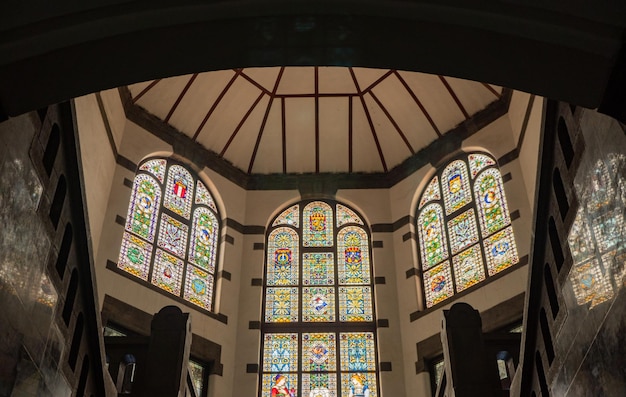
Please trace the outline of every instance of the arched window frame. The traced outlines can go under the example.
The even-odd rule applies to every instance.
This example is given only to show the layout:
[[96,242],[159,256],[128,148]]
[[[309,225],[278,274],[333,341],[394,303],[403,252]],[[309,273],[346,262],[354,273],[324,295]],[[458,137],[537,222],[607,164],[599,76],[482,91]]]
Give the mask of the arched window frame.
[[[116,271],[143,285],[168,297],[211,316],[215,316],[214,309],[216,290],[217,270],[220,252],[221,218],[210,189],[188,165],[170,158],[147,158],[138,166],[131,190],[127,214]],[[196,216],[200,211],[209,213],[215,226],[204,245],[212,248],[213,256],[208,266],[202,267],[198,266],[198,260],[191,258],[196,229],[194,228]],[[143,232],[133,229],[133,218],[135,207],[140,205],[138,189],[141,180],[149,180],[157,186],[154,198],[158,203],[154,205],[155,210],[149,219],[148,231]],[[192,188],[185,186],[185,191],[190,194],[190,204],[187,209],[177,211],[167,207],[165,200],[166,189],[179,189],[169,177],[172,167],[181,167],[191,179]],[[161,241],[165,228],[166,218],[186,231],[182,237],[184,244],[177,253],[175,249],[167,249]],[[158,258],[170,259],[169,263],[179,270],[168,273],[179,278],[178,287],[170,288],[164,283],[158,284],[156,273],[157,267],[162,265],[165,271],[168,264],[156,262]],[[143,250],[144,260],[143,265],[133,267],[128,262],[128,248],[134,243]],[[150,169],[150,165],[159,164],[158,168]],[[191,276],[197,273],[199,282]],[[196,298],[204,295],[208,295],[204,300]],[[183,216],[188,209],[188,217]],[[204,289],[205,294],[197,293]]]
[[[430,308],[448,300],[457,294],[485,281],[506,269],[519,263],[519,259],[503,182],[497,162],[491,155],[481,152],[461,153],[441,165],[431,177],[420,195],[415,218],[418,238],[418,257],[422,278],[422,295],[425,308]],[[484,180],[493,175],[496,183],[495,193],[499,200],[496,204],[501,206],[499,225],[487,227],[485,222],[481,221],[483,205],[477,196],[480,181]],[[465,196],[456,200],[449,198],[444,189],[445,180],[456,185],[460,191],[465,191]],[[467,234],[465,239],[451,238],[451,231],[455,225],[475,231]],[[436,225],[425,227],[422,221],[434,212],[438,216],[427,218],[437,220]],[[440,228],[439,242],[433,242],[431,236],[436,236]],[[455,166],[461,171],[460,176],[450,171]],[[496,251],[505,259],[501,262],[497,262]],[[507,247],[503,252],[499,243]],[[472,268],[471,263],[478,264]]]
[[[331,380],[327,383],[335,388],[335,392],[327,394],[319,393],[324,397],[350,397],[350,387],[360,388],[356,374],[362,374],[368,389],[368,396],[379,396],[378,360],[374,292],[374,276],[371,258],[371,234],[361,214],[344,204],[333,200],[323,200],[319,199],[302,201],[283,210],[272,221],[266,233],[266,242],[262,308],[259,395],[270,397],[279,375],[286,376],[287,389],[294,388],[294,396],[307,396],[315,390],[314,374],[329,375]],[[362,321],[347,321],[340,309],[341,288],[351,287],[344,271],[340,276],[339,258],[341,245],[337,238],[344,233],[348,233],[355,228],[362,230],[367,238],[367,247],[361,254],[368,262],[369,277],[367,281],[352,286],[369,288],[371,315]],[[305,295],[309,289],[319,286],[311,281],[313,276],[307,274],[305,257],[312,254],[325,254],[333,252],[333,273],[332,282],[320,282],[320,288],[330,288],[334,297],[333,311],[328,321],[304,320]],[[299,270],[289,272],[298,279],[296,284],[287,286],[281,281],[277,283],[269,278],[275,275],[270,268],[271,246],[270,237],[280,230],[287,230],[298,239],[297,252],[293,254]],[[305,208],[310,204],[319,202],[329,205],[332,210],[332,230],[330,236],[331,246],[324,243],[316,245],[305,242],[307,233],[303,233]],[[334,353],[330,360],[336,362],[334,371],[325,371],[305,370],[304,355],[306,346],[313,346],[314,342],[312,334],[332,334],[330,341],[335,344]],[[367,369],[359,371],[345,370],[342,366],[341,358],[347,348],[348,340],[343,342],[339,340],[350,333],[368,333],[372,336],[366,342],[373,357],[369,357]],[[294,320],[277,322],[269,320],[267,315],[270,291],[274,288],[283,288],[290,289],[291,296],[298,296],[297,312],[294,316],[282,320]],[[285,335],[288,344],[292,343],[297,352],[296,358],[292,357],[294,367],[287,371],[273,371],[269,365],[268,357],[270,350],[268,341],[276,334]],[[339,219],[338,208],[346,209],[341,213],[350,215]],[[330,343],[328,338],[324,343]],[[306,282],[307,277],[312,277]]]

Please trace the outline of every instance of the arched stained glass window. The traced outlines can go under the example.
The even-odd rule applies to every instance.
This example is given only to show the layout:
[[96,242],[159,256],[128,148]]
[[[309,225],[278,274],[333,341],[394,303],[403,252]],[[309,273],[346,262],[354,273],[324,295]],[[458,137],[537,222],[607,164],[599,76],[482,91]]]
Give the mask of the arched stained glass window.
[[287,208],[274,219],[267,235],[262,332],[260,396],[349,397],[378,395],[378,385],[372,265],[370,259],[370,238],[362,217],[349,207],[335,202],[319,201],[308,201]]
[[426,307],[431,307],[507,268],[519,262],[514,236],[500,172],[494,159],[485,153],[471,153],[451,161],[439,169],[426,186],[420,198],[417,213],[417,224],[420,258]]
[[173,296],[209,311],[212,310],[220,225],[219,216],[213,199],[207,187],[181,164],[165,159],[150,159],[140,165],[134,180],[118,264],[118,268]]

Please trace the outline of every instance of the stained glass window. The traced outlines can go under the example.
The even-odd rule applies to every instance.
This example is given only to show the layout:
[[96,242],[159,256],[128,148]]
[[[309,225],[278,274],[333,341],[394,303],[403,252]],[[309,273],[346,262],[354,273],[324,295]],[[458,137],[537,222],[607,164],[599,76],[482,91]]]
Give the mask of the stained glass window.
[[148,159],[140,165],[133,183],[127,218],[118,261],[118,268],[144,281],[150,286],[208,311],[212,310],[220,225],[219,216],[213,197],[204,184],[182,165],[167,159]]
[[[519,260],[501,175],[496,160],[486,153],[471,153],[462,155],[441,167],[430,180],[420,198],[416,216],[421,268],[423,272],[423,289],[426,306],[430,307],[451,297],[457,293],[473,286],[503,270],[517,264]],[[441,180],[441,191],[438,189]]]
[[376,351],[372,266],[370,260],[370,237],[362,217],[354,210],[343,204],[329,201],[307,201],[290,206],[275,217],[267,234],[262,332],[263,338],[262,362],[259,388],[261,396],[354,397],[366,391],[371,396],[378,396],[378,383]]

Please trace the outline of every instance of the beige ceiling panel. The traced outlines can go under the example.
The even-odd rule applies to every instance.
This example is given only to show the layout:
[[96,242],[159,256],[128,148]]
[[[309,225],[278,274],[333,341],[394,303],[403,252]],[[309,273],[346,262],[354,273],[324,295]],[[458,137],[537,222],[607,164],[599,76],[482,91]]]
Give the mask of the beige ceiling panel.
[[314,76],[314,67],[289,67],[285,69],[277,90],[277,95],[288,95],[309,94],[313,94],[315,91]]
[[319,114],[320,122],[319,126],[320,166],[320,172],[347,172],[349,163],[348,158],[348,147],[349,139],[348,134],[349,126],[348,111],[350,98],[346,97],[339,98],[320,98],[319,103]]
[[139,94],[153,82],[153,80],[148,81],[133,84],[129,86],[128,87],[130,91],[132,99],[133,98],[137,97]]
[[314,172],[316,155],[315,150],[315,102],[313,98],[288,98],[285,100],[286,122],[287,173],[291,173]]
[[353,135],[352,142],[353,164],[353,172],[380,172],[384,171],[380,157],[367,119],[359,98],[352,98],[353,104]]
[[[257,152],[253,165],[252,172],[261,174],[276,173],[283,173],[283,152],[282,129],[282,107],[280,99],[275,99],[272,104]],[[244,170],[247,171],[247,166]]]
[[480,82],[477,82],[449,77],[445,77],[446,80],[459,99],[470,116],[483,109],[499,98]]
[[319,89],[319,93],[324,94],[336,94],[340,93],[345,94],[354,94],[358,92],[355,85],[348,68],[342,67],[318,67]]
[[139,99],[136,104],[149,110],[149,112],[161,119],[164,120],[191,77],[191,75],[187,75],[183,76],[179,76],[163,79],[156,84]]
[[354,73],[356,77],[361,92],[365,90],[369,87],[381,77],[390,70],[386,69],[380,69],[358,68],[353,68]]
[[243,74],[249,77],[257,83],[263,87],[269,92],[273,92],[274,87],[278,76],[279,75],[280,67],[266,67],[264,68],[247,68],[243,70]]
[[414,93],[420,100],[427,111],[442,134],[450,130],[460,123],[465,120],[464,115],[437,75],[409,72],[398,72],[406,82]]

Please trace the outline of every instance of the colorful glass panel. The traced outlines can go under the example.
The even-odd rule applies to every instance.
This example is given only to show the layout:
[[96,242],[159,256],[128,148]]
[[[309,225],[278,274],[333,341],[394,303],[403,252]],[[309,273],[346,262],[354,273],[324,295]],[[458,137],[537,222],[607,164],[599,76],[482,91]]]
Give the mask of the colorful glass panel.
[[367,373],[345,373],[341,374],[341,381],[342,397],[359,397],[364,396],[373,397],[377,397],[376,374],[369,372]]
[[175,213],[187,219],[189,218],[191,209],[194,186],[193,179],[188,171],[183,167],[179,165],[171,165],[168,172],[167,182],[163,205]]
[[152,253],[152,245],[144,241],[137,237],[125,232],[123,238],[121,247],[120,258],[117,267],[135,276],[144,280],[147,280],[149,271],[149,266]]
[[266,288],[266,299],[265,322],[298,322],[298,288],[294,287],[290,288],[280,287],[274,288]]
[[333,253],[325,252],[327,253],[303,253],[303,264],[302,268],[303,277],[302,281],[304,285],[334,285],[334,257]]
[[487,267],[490,276],[495,274],[519,262],[519,260],[516,245],[512,227],[509,227],[484,240],[485,255],[487,260]]
[[298,285],[299,268],[298,235],[296,231],[287,227],[281,227],[271,232],[268,239],[267,262],[267,274],[266,285]]
[[572,267],[569,277],[571,282],[578,305],[582,305],[591,301],[591,308],[612,298],[614,294],[609,278],[603,275],[602,271],[598,263],[597,259],[592,259],[594,260]]
[[437,201],[441,199],[441,194],[439,186],[438,178],[436,175],[429,183],[425,190],[419,203],[418,210],[422,208],[426,204],[431,201]]
[[140,170],[148,172],[156,176],[160,183],[163,183],[164,181],[166,166],[166,159],[154,159],[148,161],[144,163],[140,166]]
[[333,246],[333,211],[329,205],[323,202],[317,201],[307,204],[303,211],[303,246],[308,247],[329,247]]
[[201,181],[197,181],[196,190],[195,204],[206,205],[211,208],[215,212],[217,212],[217,208],[213,199],[210,193],[206,187]]
[[448,232],[452,254],[456,254],[465,248],[470,246],[478,241],[478,232],[475,219],[474,210],[473,207],[448,222]]
[[352,210],[347,207],[337,203],[337,227],[339,227],[351,223],[355,223],[363,226],[363,222],[359,216]]
[[294,333],[269,333],[264,335],[263,348],[263,371],[268,372],[286,373],[298,370],[298,334]]
[[211,310],[213,291],[214,278],[211,274],[200,269],[188,263],[185,284],[184,299],[207,310]]
[[510,218],[504,193],[502,181],[500,173],[497,169],[492,168],[484,171],[477,177],[474,187],[474,191],[477,201],[480,222],[483,238],[497,231],[510,224]]
[[343,322],[352,322],[373,321],[373,315],[371,293],[371,287],[367,286],[361,286],[357,287],[339,287],[339,320]]
[[335,333],[302,333],[302,371],[336,371],[336,337]]
[[450,163],[444,170],[442,174],[442,184],[444,201],[447,215],[452,213],[461,208],[472,201],[466,163],[460,160],[457,160]]
[[453,294],[453,286],[450,268],[449,261],[445,262],[432,268],[424,273],[424,285],[426,300],[426,306],[430,307],[452,296]]
[[586,218],[583,218],[584,214],[584,210],[581,206],[577,212],[576,218],[573,223],[568,236],[568,243],[574,264],[578,264],[591,258],[594,254],[595,249],[590,230]]
[[182,260],[159,249],[156,250],[155,261],[153,267],[151,280],[152,284],[175,295],[179,295],[181,291],[182,279],[184,264]]
[[370,276],[369,246],[367,233],[362,228],[355,226],[347,226],[339,232],[337,237],[338,245],[338,276],[340,285],[355,284],[370,284]]
[[298,397],[298,378],[297,374],[289,373],[282,373],[278,374],[274,373],[275,374],[263,374],[262,379],[262,396],[267,397]]
[[496,164],[495,160],[490,157],[483,154],[473,153],[468,156],[469,162],[470,172],[472,179],[475,178],[480,171],[485,168]]
[[196,265],[211,273],[215,273],[216,252],[218,235],[218,222],[216,217],[211,211],[204,207],[199,207],[194,212],[191,233],[191,238],[189,260]]
[[330,287],[303,287],[302,306],[302,321],[307,322],[331,322],[335,321],[335,295],[334,288]]
[[297,228],[299,227],[299,205],[297,204],[284,211],[276,218],[272,224],[272,227],[282,225],[288,225]]
[[195,396],[199,397],[204,395],[203,392],[203,388],[205,373],[205,368],[199,363],[195,362],[190,359],[188,362],[188,371],[194,391],[195,391]]
[[453,257],[453,263],[456,286],[456,292],[459,292],[485,279],[485,274],[480,246],[475,244],[474,246]]
[[422,263],[422,269],[427,269],[447,258],[448,254],[444,228],[443,212],[441,206],[437,204],[429,204],[423,209],[418,218],[418,231]]
[[165,249],[174,254],[184,259],[186,253],[188,233],[188,226],[181,222],[163,213],[161,219],[158,241],[158,246]]
[[340,367],[342,371],[376,371],[376,361],[374,343],[374,334],[371,332],[342,332],[340,335],[340,352],[341,362]]
[[151,242],[154,240],[156,217],[160,203],[161,191],[156,181],[151,177],[144,174],[140,174],[135,177],[132,196],[130,202],[125,229]]
[[319,397],[337,397],[337,375],[334,373],[302,373],[302,396]]

